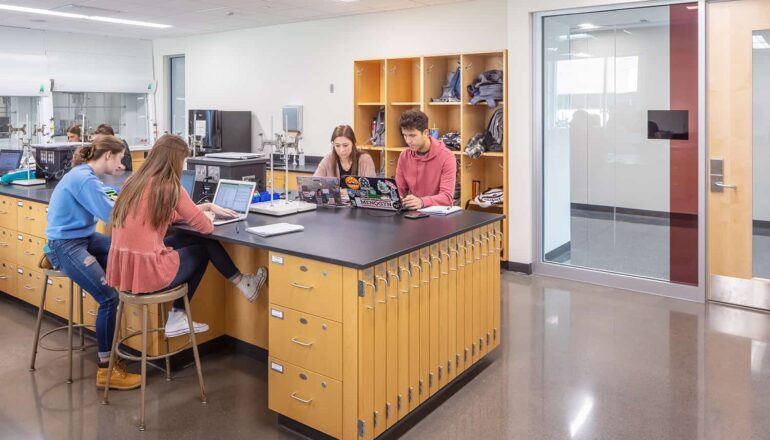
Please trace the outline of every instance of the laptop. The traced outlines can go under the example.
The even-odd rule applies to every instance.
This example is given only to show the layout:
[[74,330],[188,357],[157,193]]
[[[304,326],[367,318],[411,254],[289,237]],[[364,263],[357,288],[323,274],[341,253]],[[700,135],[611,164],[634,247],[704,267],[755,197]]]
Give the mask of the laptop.
[[220,179],[215,193],[213,203],[223,208],[231,209],[237,213],[239,217],[231,218],[215,216],[213,223],[216,226],[222,225],[243,220],[247,218],[252,199],[256,186],[256,182],[250,181],[245,181]]
[[4,174],[9,172],[15,170],[19,169],[23,151],[21,150],[2,149],[0,152],[0,174]]
[[357,176],[345,176],[340,183],[341,187],[347,189],[347,192],[353,206],[361,208],[383,210],[401,212],[403,209],[401,198],[398,191],[395,179],[389,178],[380,178]]
[[297,176],[297,187],[299,194],[300,200],[320,206],[335,207],[346,206],[341,193],[339,178],[333,177]]
[[182,189],[183,187],[191,198],[194,190],[195,176],[195,171],[191,170],[183,170],[180,178]]

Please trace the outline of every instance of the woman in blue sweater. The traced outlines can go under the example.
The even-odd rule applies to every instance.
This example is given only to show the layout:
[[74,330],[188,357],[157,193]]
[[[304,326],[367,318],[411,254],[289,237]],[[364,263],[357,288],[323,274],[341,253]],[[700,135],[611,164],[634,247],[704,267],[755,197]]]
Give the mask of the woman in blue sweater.
[[[119,170],[124,153],[124,144],[114,136],[97,135],[90,144],[77,150],[73,159],[73,167],[56,186],[49,204],[46,233],[48,241],[46,253],[52,265],[61,271],[91,295],[99,304],[95,326],[99,361],[96,382],[98,388],[102,389],[106,383],[107,370],[117,314],[118,293],[105,282],[105,270],[111,242],[111,237],[95,232],[98,219],[108,224],[114,202],[106,195],[102,183],[97,176],[113,174]],[[113,369],[110,388],[125,390],[137,388],[142,381],[139,375],[127,373],[121,366]]]

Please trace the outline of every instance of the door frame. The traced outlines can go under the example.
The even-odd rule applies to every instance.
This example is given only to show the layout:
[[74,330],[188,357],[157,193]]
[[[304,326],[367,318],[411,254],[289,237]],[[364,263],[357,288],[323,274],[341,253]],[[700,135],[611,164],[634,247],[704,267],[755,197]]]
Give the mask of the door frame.
[[706,0],[697,0],[698,8],[698,113],[698,258],[698,286],[689,286],[670,282],[594,269],[575,267],[543,261],[543,142],[543,80],[542,55],[543,21],[544,17],[592,12],[599,12],[671,5],[697,2],[693,0],[653,0],[593,7],[566,9],[534,13],[532,17],[532,57],[533,63],[532,90],[533,184],[533,228],[534,234],[532,259],[533,263],[533,274],[567,279],[610,287],[635,291],[697,302],[705,302],[706,296],[706,175],[706,85]]

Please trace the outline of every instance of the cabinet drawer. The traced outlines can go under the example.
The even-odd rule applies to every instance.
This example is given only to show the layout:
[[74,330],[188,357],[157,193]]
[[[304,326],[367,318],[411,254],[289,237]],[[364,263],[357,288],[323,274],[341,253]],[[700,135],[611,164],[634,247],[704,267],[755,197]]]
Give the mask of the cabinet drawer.
[[17,236],[16,263],[20,266],[37,270],[41,256],[43,255],[43,248],[46,242],[45,239],[31,235],[19,233]]
[[0,228],[0,260],[11,261],[16,261],[17,257],[17,245],[18,241],[16,232],[5,228]]
[[9,261],[0,261],[0,290],[15,297],[18,295],[17,266]]
[[307,313],[341,322],[342,318],[342,267],[311,260],[271,252],[269,265],[270,289],[270,299],[272,303]]
[[[95,325],[96,318],[98,311],[99,305],[88,292],[83,291],[83,323],[90,325]],[[75,284],[76,292],[78,286]]]
[[277,412],[336,438],[341,438],[342,412],[342,386],[341,382],[270,357],[269,362],[269,408]]
[[27,302],[36,306],[39,306],[42,292],[43,274],[39,272],[23,267],[17,267],[17,297]]
[[314,371],[321,374],[338,380],[342,380],[342,324],[331,320],[296,311],[292,309],[271,304],[270,310],[269,333],[269,340],[270,354],[279,359]]
[[[69,315],[69,309],[70,295],[69,290],[70,282],[69,278],[63,277],[53,277],[48,279],[48,288],[46,293],[45,310],[58,316],[67,319]],[[77,297],[73,306],[73,319],[77,317]],[[72,295],[77,295],[77,288],[73,286],[74,290]]]
[[5,196],[0,196],[0,228],[5,228],[13,231],[17,229],[18,219],[17,215],[18,209],[16,203],[16,199]]
[[[123,317],[123,328],[126,332],[125,334],[137,331],[141,331],[142,327],[142,307],[134,305],[126,305]],[[148,351],[148,355],[157,355],[161,334],[156,332],[154,333],[148,333],[147,341]],[[157,306],[149,306],[147,329],[152,329],[158,327],[158,321]],[[126,345],[136,350],[141,350],[142,341],[140,334],[126,341]]]
[[46,215],[47,205],[45,204],[23,200],[17,200],[18,230],[22,233],[43,237],[45,236],[46,220]]

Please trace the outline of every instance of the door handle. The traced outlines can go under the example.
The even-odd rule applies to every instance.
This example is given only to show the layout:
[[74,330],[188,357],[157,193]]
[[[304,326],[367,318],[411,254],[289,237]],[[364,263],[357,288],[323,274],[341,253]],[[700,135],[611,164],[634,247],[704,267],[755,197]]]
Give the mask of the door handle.
[[710,159],[710,188],[711,192],[724,192],[724,188],[737,190],[737,185],[731,184],[726,184],[724,181],[724,158],[715,157]]

